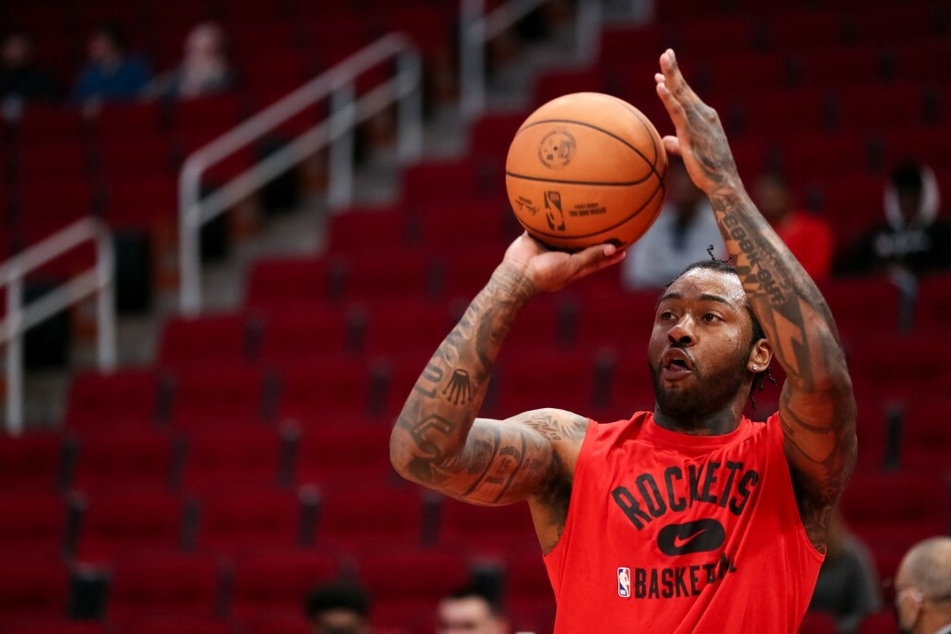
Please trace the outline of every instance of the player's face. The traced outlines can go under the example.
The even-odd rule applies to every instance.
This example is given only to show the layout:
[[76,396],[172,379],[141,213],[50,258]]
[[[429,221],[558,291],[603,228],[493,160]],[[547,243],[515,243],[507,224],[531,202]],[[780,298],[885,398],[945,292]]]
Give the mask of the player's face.
[[720,410],[733,401],[746,380],[752,333],[752,321],[746,307],[746,298],[738,277],[733,274],[706,269],[694,269],[679,278],[666,289],[657,306],[649,348],[649,359],[657,404],[661,411],[674,418],[693,419],[704,417]]

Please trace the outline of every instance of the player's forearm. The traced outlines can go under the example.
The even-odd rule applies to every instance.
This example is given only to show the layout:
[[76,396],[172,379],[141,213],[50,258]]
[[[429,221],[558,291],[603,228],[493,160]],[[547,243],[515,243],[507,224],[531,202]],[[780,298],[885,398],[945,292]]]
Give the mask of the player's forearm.
[[496,269],[487,285],[472,302],[459,322],[438,348],[418,379],[398,418],[391,437],[390,456],[395,469],[405,477],[425,485],[437,485],[462,463],[459,459],[471,428],[485,397],[491,373],[501,346],[517,313],[536,290],[529,280],[514,266],[503,264]]
[[799,390],[810,393],[839,391],[850,386],[843,352],[832,315],[817,286],[786,246],[755,207],[742,187],[727,187],[719,188],[710,198],[720,230],[752,307],[773,347],[775,356],[785,369],[789,380]]

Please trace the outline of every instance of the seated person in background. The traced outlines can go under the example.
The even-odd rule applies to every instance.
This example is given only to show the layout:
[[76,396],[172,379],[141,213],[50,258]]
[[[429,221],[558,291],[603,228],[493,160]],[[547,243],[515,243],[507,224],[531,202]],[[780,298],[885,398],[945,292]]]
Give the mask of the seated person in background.
[[361,587],[354,584],[341,582],[331,582],[316,587],[309,593],[306,602],[306,615],[312,626],[312,634],[369,634],[370,630],[369,624],[370,602],[366,591]]
[[809,609],[831,613],[836,619],[839,634],[850,634],[856,632],[859,624],[866,616],[881,609],[878,579],[870,556],[864,544],[848,531],[839,511],[835,510],[832,516],[829,531],[826,557],[821,567]]
[[667,199],[657,219],[644,236],[629,248],[628,255],[622,263],[622,282],[628,288],[663,288],[678,276],[688,265],[704,257],[710,245],[721,245],[722,241],[716,221],[707,198],[691,180],[680,157],[670,156],[669,177]]
[[144,59],[138,55],[128,53],[125,39],[119,30],[104,25],[93,32],[87,43],[88,62],[81,71],[73,92],[73,99],[85,106],[87,113],[94,112],[100,103],[108,101],[132,100],[138,97],[150,79],[150,70]]
[[21,31],[11,31],[4,36],[0,50],[0,99],[5,117],[9,119],[17,117],[22,107],[23,102],[32,100],[50,102],[55,101],[59,96],[59,89],[52,75],[36,65],[33,59],[33,44],[29,34]]
[[437,609],[437,634],[508,634],[509,627],[493,594],[477,585],[472,585],[455,590],[441,600]]
[[937,218],[940,207],[940,194],[934,174],[927,166],[911,161],[900,164],[894,169],[885,188],[884,203],[885,221],[874,226],[861,236],[842,260],[839,269],[843,274],[908,273],[916,276],[931,272],[951,269],[951,221]]
[[785,177],[777,171],[766,171],[755,182],[751,194],[752,199],[772,228],[779,236],[815,282],[820,283],[829,278],[833,261],[834,240],[831,226],[824,220],[803,210],[796,209],[793,205],[792,193]]
[[894,581],[894,589],[896,593],[895,606],[899,630],[911,634],[948,634],[951,630],[951,537],[941,536],[927,539],[917,543],[907,552],[900,565]]
[[225,91],[234,85],[235,78],[226,54],[226,40],[224,32],[216,23],[204,22],[192,28],[185,40],[183,60],[177,68],[162,75],[146,88],[146,95],[150,97],[167,98],[188,98]]

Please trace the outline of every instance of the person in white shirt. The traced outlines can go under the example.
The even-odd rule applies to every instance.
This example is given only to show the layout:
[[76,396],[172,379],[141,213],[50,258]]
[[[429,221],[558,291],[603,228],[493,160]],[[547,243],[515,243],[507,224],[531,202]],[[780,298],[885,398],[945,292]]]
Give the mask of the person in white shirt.
[[623,284],[628,288],[663,288],[678,276],[689,264],[704,258],[711,245],[717,245],[718,251],[722,251],[722,239],[707,197],[693,184],[680,158],[670,156],[667,199],[657,219],[648,231],[635,244],[630,247],[621,272]]

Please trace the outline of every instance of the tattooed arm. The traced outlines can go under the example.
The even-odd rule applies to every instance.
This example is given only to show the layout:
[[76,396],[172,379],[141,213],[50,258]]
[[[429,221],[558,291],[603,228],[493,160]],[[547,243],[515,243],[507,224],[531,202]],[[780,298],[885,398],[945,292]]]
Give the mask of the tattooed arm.
[[478,504],[497,505],[528,499],[543,548],[548,549],[557,541],[567,508],[567,490],[588,419],[560,410],[535,410],[502,421],[477,418],[499,350],[519,310],[536,292],[557,290],[574,280],[621,261],[625,253],[610,245],[595,246],[573,255],[547,251],[525,234],[510,245],[502,262],[455,327],[438,348],[411,391],[391,435],[390,454],[393,466],[403,477],[456,498]]
[[784,432],[784,450],[793,472],[801,516],[812,543],[823,551],[831,513],[851,472],[856,457],[855,406],[851,384],[834,320],[817,286],[751,202],[742,184],[716,111],[704,104],[684,81],[672,50],[661,55],[661,73],[656,74],[657,90],[675,125],[676,136],[663,139],[669,152],[682,155],[693,180],[709,197],[721,232],[753,310],[762,325],[772,349],[788,375],[780,400],[779,416]]

